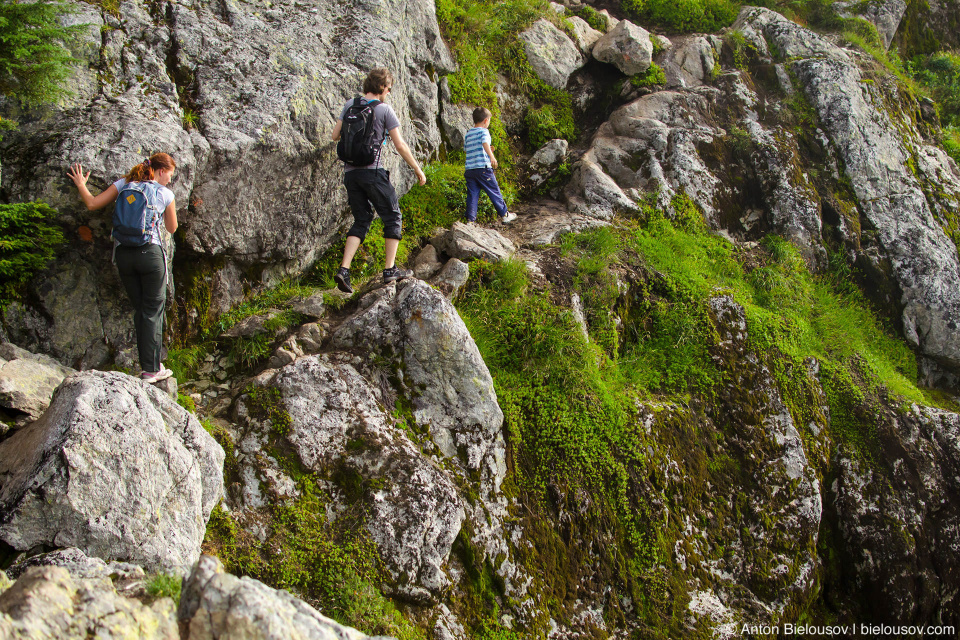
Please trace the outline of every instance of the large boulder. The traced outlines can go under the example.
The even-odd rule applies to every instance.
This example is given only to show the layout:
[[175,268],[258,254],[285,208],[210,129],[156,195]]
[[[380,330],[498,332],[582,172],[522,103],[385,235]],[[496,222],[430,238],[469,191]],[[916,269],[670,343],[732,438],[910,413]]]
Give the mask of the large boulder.
[[66,376],[70,375],[76,371],[63,366],[51,358],[40,354],[33,354],[10,343],[1,343],[0,348],[0,410],[16,418],[21,417],[27,421],[35,420],[45,411],[55,390]]
[[527,59],[537,76],[549,85],[557,89],[565,89],[571,74],[585,64],[585,58],[578,48],[565,33],[545,19],[540,19],[527,30],[520,34],[519,38],[523,43]]
[[[506,447],[502,430],[503,414],[499,408],[490,375],[470,335],[451,303],[437,289],[411,278],[374,289],[360,299],[357,310],[332,330],[320,355],[305,357],[256,379],[259,391],[241,396],[235,408],[240,484],[230,494],[230,505],[245,524],[265,535],[259,514],[273,500],[287,500],[298,494],[281,457],[294,455],[296,465],[314,474],[332,500],[328,518],[359,509],[360,521],[377,546],[391,577],[385,588],[391,594],[421,604],[437,604],[452,583],[451,551],[458,536],[467,536],[481,561],[497,559],[495,569],[510,586],[511,598],[521,594],[514,585],[526,585],[510,555],[508,537],[503,530],[508,507],[500,488],[506,473]],[[262,397],[275,397],[276,408],[264,413]],[[285,417],[281,428],[274,425],[278,411]]]
[[652,63],[653,47],[649,32],[627,20],[623,20],[596,41],[592,47],[592,56],[599,61],[614,64],[624,75],[634,75],[646,71]]
[[510,258],[516,251],[516,247],[511,241],[496,230],[460,222],[454,222],[450,229],[440,233],[430,240],[437,251],[446,255],[466,262],[477,259],[495,262]]
[[209,514],[221,495],[224,452],[191,414],[157,389],[130,376],[113,372],[85,372],[68,377],[57,391],[47,411],[39,419],[0,443],[0,539],[16,549],[75,546],[89,555],[105,559],[136,562],[154,571],[186,572],[199,555]]
[[393,356],[403,368],[403,383],[412,393],[413,416],[417,423],[429,427],[432,438],[445,456],[456,459],[460,451],[466,468],[477,469],[490,463],[494,450],[502,448],[501,429],[503,418],[489,372],[469,332],[450,302],[439,292],[417,280],[402,281],[395,291],[387,289],[366,308],[359,311],[334,331],[330,339],[331,347],[347,350],[359,349]]
[[616,110],[598,130],[588,150],[576,164],[565,192],[571,213],[608,220],[617,212],[638,212],[640,200],[649,192],[658,192],[662,202],[669,203],[675,193],[685,193],[702,206],[709,219],[714,211],[714,196],[720,184],[698,153],[698,148],[722,134],[710,117],[711,103],[716,97],[716,91],[703,88],[695,91],[662,91],[647,95]]
[[[91,171],[90,187],[95,192],[102,190],[153,151],[170,151],[179,166],[172,185],[183,231],[178,249],[188,254],[191,275],[203,270],[192,284],[207,287],[213,309],[222,309],[242,295],[251,278],[272,282],[311,263],[339,232],[348,217],[341,167],[329,137],[344,101],[360,92],[362,78],[372,66],[390,67],[397,79],[389,100],[401,119],[404,136],[419,157],[427,157],[443,144],[436,117],[440,111],[438,78],[456,67],[441,37],[432,0],[409,0],[383,5],[359,5],[347,12],[337,4],[319,3],[305,9],[294,0],[282,0],[268,7],[205,1],[191,5],[125,0],[114,13],[80,1],[69,2],[77,21],[89,25],[72,50],[82,60],[71,83],[75,95],[43,114],[18,113],[10,102],[4,103],[2,117],[18,119],[19,129],[5,133],[0,148],[3,161],[2,188],[11,201],[45,200],[58,210],[71,243],[35,288],[47,292],[49,280],[84,303],[83,314],[77,301],[57,307],[67,296],[44,298],[39,305],[23,305],[5,319],[6,328],[35,325],[9,337],[20,345],[52,354],[67,365],[99,366],[133,342],[127,313],[112,314],[113,307],[125,308],[122,290],[109,269],[109,222],[103,212],[87,212],[65,174],[68,163],[78,161]],[[384,157],[401,194],[414,182],[413,175],[394,153]],[[59,350],[35,347],[44,341],[54,343]]]
[[254,579],[246,577],[241,578],[224,572],[222,564],[214,557],[203,555],[184,584],[179,609],[179,618],[190,640],[212,640],[220,638],[234,638],[248,640],[287,640],[291,638],[306,640],[362,640],[370,637],[354,629],[341,625],[320,613],[314,608],[285,591],[273,589]]
[[[505,523],[508,513],[501,487],[507,471],[502,411],[499,407],[491,376],[473,339],[456,310],[441,292],[412,278],[373,292],[361,300],[360,309],[332,332],[328,344],[329,348],[365,354],[364,358],[383,361],[400,374],[394,378],[393,391],[408,399],[413,422],[427,433],[429,439],[421,444],[425,451],[436,451],[444,460],[443,467],[458,486],[470,485],[477,489],[477,500],[470,497],[462,502],[471,528],[469,539],[480,557],[495,561],[494,569],[505,582],[508,596],[519,597],[525,593],[527,580],[523,569],[512,560]],[[367,374],[372,380],[382,376],[379,365]]]
[[147,640],[179,640],[180,636],[176,616],[175,603],[169,598],[161,598],[149,605],[117,593],[109,577],[88,578],[71,574],[67,569],[55,566],[38,566],[27,569],[15,584],[0,593],[0,637],[7,639],[56,640],[86,640],[91,637],[109,640],[136,638]]
[[[284,439],[304,468],[326,477],[357,477],[380,487],[369,499],[370,514],[365,524],[396,584],[389,591],[420,602],[436,599],[451,582],[443,569],[464,518],[464,509],[453,482],[423,454],[386,410],[383,395],[362,376],[348,358],[322,355],[301,358],[280,370],[269,386],[279,391],[279,398],[291,421]],[[254,463],[270,431],[248,415],[256,413],[244,404],[242,426],[245,432],[239,443],[240,450],[251,455],[245,466],[250,482],[259,484],[272,474],[275,483],[279,470],[272,470],[269,459]],[[350,498],[335,482],[331,491],[342,505]],[[244,507],[261,507],[259,500],[244,498]],[[255,486],[246,487],[244,496],[254,496],[260,490]]]

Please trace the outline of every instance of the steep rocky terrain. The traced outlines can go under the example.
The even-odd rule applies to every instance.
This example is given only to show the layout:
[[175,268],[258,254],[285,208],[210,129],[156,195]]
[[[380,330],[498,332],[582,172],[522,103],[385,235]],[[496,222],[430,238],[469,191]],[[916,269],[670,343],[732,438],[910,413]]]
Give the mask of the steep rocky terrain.
[[[723,34],[652,35],[638,23],[610,16],[604,33],[555,4],[524,26],[513,51],[530,75],[497,75],[498,115],[514,145],[519,221],[510,227],[453,222],[461,195],[448,164],[431,165],[427,188],[415,188],[393,153],[388,163],[404,198],[408,235],[402,254],[416,277],[385,285],[374,275],[378,253],[367,246],[358,259],[358,292],[350,297],[321,286],[349,217],[330,135],[337,111],[371,65],[388,65],[398,78],[391,100],[420,161],[453,158],[471,105],[457,104],[457,65],[437,21],[443,4],[420,0],[339,5],[323,2],[127,2],[115,9],[81,2],[69,20],[88,24],[71,99],[40,112],[3,107],[20,125],[0,140],[4,201],[45,200],[57,208],[68,243],[21,298],[5,306],[0,324],[0,584],[0,637],[317,638],[701,638],[778,637],[786,624],[930,626],[924,637],[955,637],[960,623],[960,385],[960,169],[942,147],[936,110],[867,54],[762,7],[746,7]],[[107,217],[84,210],[64,172],[68,161],[82,161],[100,189],[155,149],[173,151],[179,164],[174,186],[182,228],[167,246],[176,288],[168,292],[178,378],[156,389],[115,369],[135,371],[129,310],[109,261]],[[941,10],[878,2],[865,13],[886,46],[918,38],[907,31]],[[542,96],[566,96],[583,133],[533,145]]]

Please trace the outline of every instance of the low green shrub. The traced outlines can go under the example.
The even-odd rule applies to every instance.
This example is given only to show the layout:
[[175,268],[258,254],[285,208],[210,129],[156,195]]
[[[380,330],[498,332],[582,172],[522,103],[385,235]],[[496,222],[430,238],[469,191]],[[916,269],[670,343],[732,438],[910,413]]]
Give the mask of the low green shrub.
[[678,33],[696,32],[713,32],[721,30],[734,22],[740,5],[729,0],[624,0],[621,6],[631,18],[642,20]]
[[206,343],[202,343],[179,348],[173,348],[169,349],[165,361],[165,365],[172,371],[174,376],[181,384],[191,379],[195,376],[197,370],[203,360],[209,352],[210,348]]
[[724,37],[724,42],[730,49],[732,54],[734,66],[739,69],[745,70],[754,48],[747,40],[741,31],[735,30],[730,30]]
[[608,18],[589,5],[583,5],[580,9],[574,10],[568,8],[566,12],[567,16],[576,16],[582,18],[592,28],[602,33],[606,33],[609,27]]
[[[283,309],[291,299],[299,297],[307,297],[316,291],[316,287],[304,284],[295,280],[285,280],[265,290],[231,309],[218,317],[213,330],[218,335],[231,328],[245,318],[266,312],[271,309]],[[291,321],[295,319],[289,314],[285,314],[283,320],[274,320],[274,328],[278,327],[285,321]]]
[[960,127],[954,126],[944,128],[943,133],[943,146],[950,156],[960,165]]
[[660,66],[655,63],[651,63],[651,66],[645,72],[635,75],[630,78],[631,84],[636,87],[646,87],[666,84],[666,78],[664,70]]
[[927,56],[918,56],[911,60],[908,66],[914,78],[931,93],[933,98],[939,105],[941,122],[946,127],[960,127],[960,54],[945,51],[941,51]]
[[551,140],[559,138],[569,140],[573,139],[575,132],[572,110],[563,109],[548,103],[538,107],[533,107],[528,110],[525,120],[528,130],[528,138],[533,148],[539,148]]

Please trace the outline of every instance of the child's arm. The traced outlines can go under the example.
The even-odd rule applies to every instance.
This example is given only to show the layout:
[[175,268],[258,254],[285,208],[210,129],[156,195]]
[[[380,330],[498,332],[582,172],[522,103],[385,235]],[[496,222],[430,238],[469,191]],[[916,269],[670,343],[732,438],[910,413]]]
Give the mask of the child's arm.
[[487,154],[490,160],[492,168],[495,169],[498,167],[498,163],[491,146],[488,142],[483,142],[482,145],[484,150]]

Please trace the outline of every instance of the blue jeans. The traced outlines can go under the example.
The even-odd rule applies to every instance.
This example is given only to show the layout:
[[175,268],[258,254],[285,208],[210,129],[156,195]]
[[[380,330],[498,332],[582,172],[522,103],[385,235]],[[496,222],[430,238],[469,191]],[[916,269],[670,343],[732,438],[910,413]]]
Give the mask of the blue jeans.
[[467,220],[472,222],[476,220],[480,192],[481,190],[487,194],[496,210],[498,216],[503,217],[507,212],[507,208],[500,191],[494,172],[492,168],[465,169],[467,194],[466,215]]

